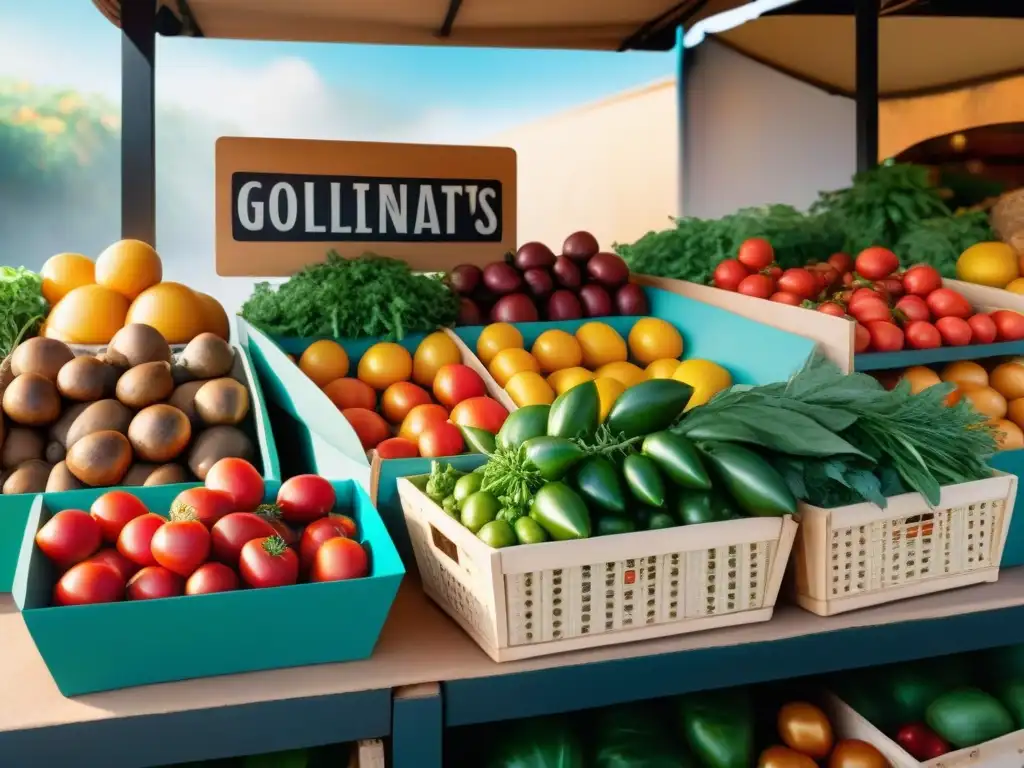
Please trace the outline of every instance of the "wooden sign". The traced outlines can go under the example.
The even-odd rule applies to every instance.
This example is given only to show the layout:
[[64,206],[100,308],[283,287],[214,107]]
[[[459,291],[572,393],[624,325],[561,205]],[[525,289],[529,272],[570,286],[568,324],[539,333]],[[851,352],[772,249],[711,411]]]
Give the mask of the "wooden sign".
[[441,271],[462,263],[488,264],[516,247],[516,154],[511,148],[223,137],[216,142],[216,272],[222,276],[287,276],[310,264],[324,261],[330,249],[349,259],[369,253],[403,259],[418,271]]

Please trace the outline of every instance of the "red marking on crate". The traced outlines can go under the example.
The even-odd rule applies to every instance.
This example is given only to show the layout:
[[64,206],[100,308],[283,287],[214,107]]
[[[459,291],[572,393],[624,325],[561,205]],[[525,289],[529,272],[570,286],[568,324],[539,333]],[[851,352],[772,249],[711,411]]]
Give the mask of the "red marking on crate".
[[636,570],[631,569],[624,572],[624,583],[628,585],[634,584],[636,580]]

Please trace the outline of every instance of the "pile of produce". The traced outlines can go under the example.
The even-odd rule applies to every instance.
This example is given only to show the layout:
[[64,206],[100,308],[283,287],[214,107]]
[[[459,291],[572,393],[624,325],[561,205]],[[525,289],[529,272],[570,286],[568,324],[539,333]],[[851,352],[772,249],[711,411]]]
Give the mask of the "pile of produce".
[[506,407],[488,395],[483,377],[463,362],[459,347],[446,333],[439,331],[427,335],[412,354],[402,345],[392,342],[379,342],[371,346],[356,363],[356,377],[349,377],[350,361],[344,347],[331,340],[320,340],[307,347],[298,360],[299,368],[323,390],[354,429],[364,449],[375,450],[382,459],[451,456],[464,452],[467,440],[474,450],[473,435],[479,432],[493,439],[508,415]]
[[335,513],[336,497],[332,483],[316,475],[300,475],[283,482],[273,504],[263,504],[265,487],[258,471],[245,460],[228,458],[218,461],[207,475],[205,486],[184,490],[174,499],[167,517],[152,511],[136,496],[125,490],[108,491],[94,501],[89,511],[70,509],[58,512],[37,531],[35,544],[61,573],[53,592],[53,605],[62,606],[154,599],[230,591],[238,589],[289,586],[302,581],[323,582],[365,577],[369,572],[369,561],[352,517]]
[[77,355],[65,342],[41,336],[22,342],[4,364],[13,377],[2,391],[2,409],[8,426],[0,429],[0,463],[3,469],[3,494],[16,494],[123,485],[162,485],[204,478],[216,461],[227,456],[254,460],[258,451],[247,433],[239,427],[250,412],[250,395],[245,385],[232,377],[235,351],[222,337],[204,332],[192,339],[181,353],[173,357],[168,341],[152,326],[132,323],[117,331],[103,353]]
[[614,254],[600,251],[596,238],[588,232],[580,231],[567,237],[558,256],[547,246],[538,242],[527,242],[503,261],[490,263],[482,268],[472,265],[460,265],[454,268],[448,278],[450,284],[460,297],[459,325],[481,325],[484,321],[513,323],[546,320],[564,320],[615,315],[642,315],[648,312],[647,300],[641,288],[629,282],[629,269],[623,260]]
[[152,247],[138,240],[121,240],[108,247],[94,262],[81,254],[63,253],[49,258],[41,270],[42,294],[51,307],[39,331],[40,335],[70,344],[87,345],[107,344],[121,328],[135,323],[153,326],[170,344],[185,344],[206,331],[228,340],[230,333],[228,317],[217,299],[178,283],[162,281],[163,273],[161,258]]

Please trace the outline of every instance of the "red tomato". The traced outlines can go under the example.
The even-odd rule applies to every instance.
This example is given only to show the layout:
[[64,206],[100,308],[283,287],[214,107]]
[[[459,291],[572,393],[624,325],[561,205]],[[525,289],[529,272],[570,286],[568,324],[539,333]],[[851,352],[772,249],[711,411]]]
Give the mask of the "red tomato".
[[73,566],[59,578],[54,590],[53,599],[54,604],[60,606],[80,605],[115,602],[124,598],[125,583],[114,569],[104,564],[92,562],[82,562]]
[[270,587],[291,585],[297,583],[299,572],[299,562],[296,554],[280,536],[274,536],[251,540],[242,547],[239,562],[239,570],[243,581],[251,587]]
[[210,468],[205,479],[206,488],[225,492],[233,501],[235,510],[245,510],[252,509],[262,502],[265,490],[263,479],[253,465],[242,458],[222,458]]
[[838,317],[846,317],[846,312],[841,305],[835,302],[827,301],[818,305],[817,310],[822,313]]
[[361,408],[349,408],[341,411],[342,416],[346,419],[356,434],[364,450],[370,450],[391,435],[390,428],[385,420],[380,415],[373,411]]
[[910,295],[925,296],[942,287],[942,276],[935,268],[928,265],[916,265],[907,270],[903,275],[902,282],[906,293]]
[[784,291],[780,291],[773,294],[769,297],[769,300],[774,302],[786,304],[793,306],[800,306],[803,300],[801,297],[795,294]]
[[359,543],[349,538],[338,538],[327,539],[317,550],[310,572],[310,581],[315,582],[335,581],[365,577],[369,572],[369,563],[366,551]]
[[131,520],[124,526],[117,540],[117,550],[131,561],[141,567],[158,565],[151,552],[151,542],[155,532],[167,522],[163,517],[152,513],[148,513]]
[[857,256],[854,263],[855,271],[861,276],[870,280],[880,280],[887,277],[899,268],[899,262],[897,256],[891,251],[883,247],[873,246],[862,251]]
[[331,518],[341,525],[344,531],[346,536],[353,539],[357,538],[357,526],[354,520],[348,516],[340,514],[332,514]]
[[725,259],[718,264],[713,273],[713,284],[720,289],[731,291],[736,291],[741,281],[749,275],[750,271],[740,262],[734,259]]
[[275,504],[261,504],[254,511],[256,515],[263,518],[273,527],[276,534],[285,540],[287,546],[294,546],[299,541],[299,534],[287,523],[282,518],[282,514],[280,508]]
[[742,280],[737,287],[737,292],[746,295],[758,298],[766,299],[770,297],[775,290],[775,284],[773,279],[767,275],[759,274],[754,274],[747,277]]
[[749,238],[740,245],[738,250],[737,259],[741,264],[753,271],[758,271],[769,267],[774,261],[775,256],[772,245],[766,240],[762,238]]
[[387,421],[395,425],[400,424],[415,406],[432,403],[431,395],[423,388],[411,382],[405,381],[399,381],[388,386],[381,397],[381,412]]
[[871,346],[874,351],[883,352],[900,351],[904,346],[904,332],[891,322],[879,321],[873,321],[866,324],[871,340]]
[[942,346],[942,336],[936,326],[926,321],[911,321],[904,327],[904,331],[907,345],[914,349],[930,349]]
[[937,319],[935,325],[942,337],[944,343],[949,346],[963,346],[971,343],[973,334],[970,324],[962,318],[948,316]]
[[458,427],[449,422],[439,422],[430,426],[420,435],[418,444],[419,452],[422,457],[432,458],[457,455],[463,451],[465,446],[461,432]]
[[887,296],[882,289],[862,287],[853,290],[847,302],[850,308],[863,301],[870,300],[879,300],[887,304]]
[[816,274],[821,285],[821,290],[829,290],[839,282],[841,274],[830,265],[826,264],[819,265]]
[[783,269],[775,263],[767,268],[761,271],[761,273],[769,277],[773,283],[783,274]]
[[381,459],[396,459],[413,458],[419,456],[417,444],[407,439],[400,437],[394,437],[383,441],[377,445],[376,449],[377,453]]
[[858,322],[865,323],[876,321],[888,321],[892,319],[892,313],[887,304],[880,299],[864,299],[850,305],[850,313]]
[[954,290],[946,288],[940,288],[931,292],[926,298],[927,307],[936,318],[951,316],[965,319],[973,315],[973,310],[966,298]]
[[433,393],[438,402],[451,409],[464,400],[485,395],[486,389],[482,377],[474,370],[464,364],[448,364],[441,367],[436,373],[433,384]]
[[917,761],[928,761],[945,754],[950,751],[949,745],[923,723],[914,723],[903,726],[898,732],[896,738],[897,743]]
[[399,431],[399,436],[414,443],[418,442],[419,434],[430,424],[440,421],[448,421],[449,413],[443,406],[436,404],[427,404],[414,407],[403,421]]
[[314,522],[307,526],[303,532],[299,546],[299,557],[303,571],[308,571],[312,564],[317,551],[323,543],[330,539],[338,537],[349,538],[348,526],[336,516],[329,516]]
[[978,313],[967,319],[972,331],[972,336],[974,343],[981,344],[989,344],[995,342],[998,334],[995,323],[990,315],[985,313]]
[[123,582],[127,582],[136,572],[140,567],[134,563],[119,552],[114,548],[102,549],[85,561],[105,565],[115,570],[121,578]]
[[127,596],[129,600],[143,600],[167,598],[180,596],[184,593],[185,581],[181,576],[161,566],[148,566],[137,572],[127,584]]
[[905,290],[901,279],[895,277],[891,277],[875,282],[875,286],[880,292],[884,292],[889,299],[894,299],[904,296]]
[[39,529],[35,536],[35,543],[43,553],[60,569],[65,569],[83,561],[95,553],[100,548],[102,541],[101,527],[97,521],[85,511],[73,509],[58,512]]
[[211,531],[211,548],[213,556],[218,560],[232,566],[237,565],[242,548],[249,541],[278,535],[268,519],[250,512],[236,512],[226,516],[216,523]]
[[172,512],[176,511],[194,514],[198,520],[208,528],[212,527],[219,519],[236,510],[233,499],[228,493],[204,487],[198,487],[181,491],[171,504]]
[[858,354],[867,351],[870,346],[871,338],[869,331],[864,326],[859,323],[855,323],[855,332],[854,351]]
[[293,524],[305,524],[328,515],[334,508],[336,501],[336,492],[331,482],[322,477],[312,474],[305,474],[290,478],[281,485],[276,498],[276,502],[281,511],[282,518],[287,522]]
[[822,287],[815,275],[806,269],[800,268],[792,268],[784,271],[778,279],[777,284],[779,289],[795,294],[805,299],[812,299],[821,291]]
[[208,558],[211,546],[209,530],[197,519],[191,519],[176,512],[172,519],[155,532],[151,541],[152,554],[157,563],[172,572],[187,578]]
[[134,495],[126,491],[117,490],[105,493],[97,498],[90,507],[90,512],[92,516],[99,524],[104,540],[112,544],[116,542],[121,530],[128,521],[150,512],[145,504]]
[[1024,339],[1024,316],[1016,312],[1008,310],[998,310],[991,313],[991,317],[997,329],[997,336],[1000,341],[1015,341]]
[[909,321],[929,321],[931,318],[931,314],[927,304],[924,299],[916,295],[908,295],[901,298],[895,305],[895,309],[903,315]]
[[853,260],[847,253],[837,252],[828,257],[828,263],[842,275],[853,271]]
[[184,588],[184,594],[189,595],[208,594],[236,590],[239,586],[239,579],[234,570],[224,564],[216,562],[207,562],[196,569],[188,579]]
[[460,426],[469,426],[483,429],[493,434],[497,434],[508,415],[508,411],[494,399],[487,397],[476,397],[461,402],[451,411],[450,420],[453,424]]

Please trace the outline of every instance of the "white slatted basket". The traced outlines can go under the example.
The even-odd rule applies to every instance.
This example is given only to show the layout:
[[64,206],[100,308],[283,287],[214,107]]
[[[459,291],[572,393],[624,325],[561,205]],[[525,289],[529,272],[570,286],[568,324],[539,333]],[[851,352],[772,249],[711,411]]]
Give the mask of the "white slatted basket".
[[348,768],[386,768],[384,742],[380,739],[370,739],[353,743]]
[[399,493],[424,590],[497,662],[765,621],[771,618],[798,526],[790,517],[756,518],[499,549],[491,548],[430,500],[421,490],[427,477],[399,479]]
[[799,528],[792,565],[795,571],[796,599],[800,606],[816,615],[827,616],[889,602],[980,583],[996,581],[1016,495],[1017,477],[997,471],[991,478],[944,487],[937,508],[931,509],[920,494],[910,493],[890,498],[886,510],[868,502],[831,509],[801,504],[798,512]]

